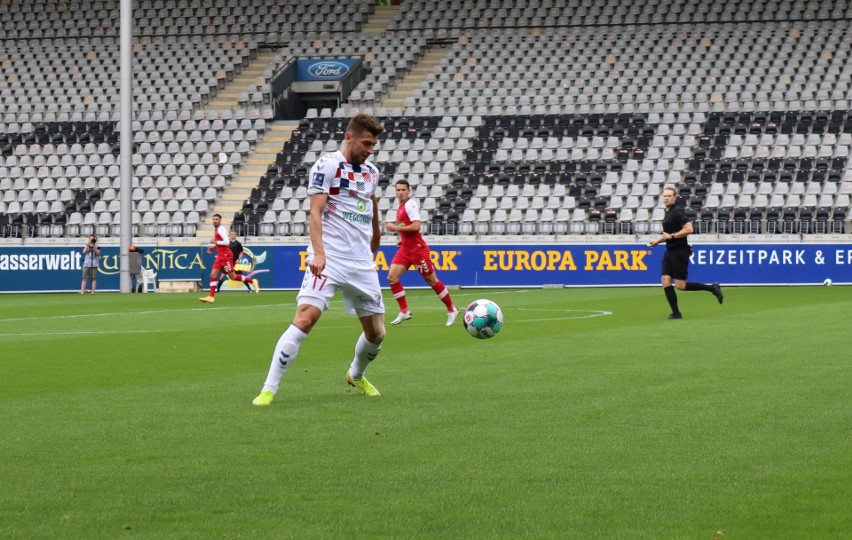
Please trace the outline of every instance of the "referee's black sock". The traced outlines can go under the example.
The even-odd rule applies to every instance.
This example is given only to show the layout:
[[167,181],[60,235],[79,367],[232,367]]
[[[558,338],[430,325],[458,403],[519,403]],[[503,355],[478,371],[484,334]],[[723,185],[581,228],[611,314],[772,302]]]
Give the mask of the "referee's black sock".
[[667,300],[671,308],[673,314],[680,314],[679,310],[678,305],[676,293],[674,286],[664,287],[664,292]]
[[694,291],[698,290],[703,291],[713,292],[713,287],[714,286],[698,282],[686,282],[685,286],[685,290],[690,291]]

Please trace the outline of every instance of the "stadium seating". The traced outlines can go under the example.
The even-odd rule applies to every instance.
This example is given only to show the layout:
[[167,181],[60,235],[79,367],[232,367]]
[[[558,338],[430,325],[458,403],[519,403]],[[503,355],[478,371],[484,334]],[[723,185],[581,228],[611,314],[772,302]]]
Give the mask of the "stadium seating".
[[[395,207],[392,185],[397,178],[410,179],[429,221],[424,229],[431,234],[644,234],[659,231],[661,188],[672,184],[695,217],[699,232],[718,234],[819,234],[848,232],[852,170],[848,158],[852,137],[849,7],[840,3],[677,1],[673,3],[548,0],[528,2],[403,3],[383,35],[358,33],[371,14],[372,2],[348,6],[299,1],[283,5],[263,0],[244,5],[233,0],[141,0],[134,11],[134,103],[133,206],[140,234],[193,236],[268,126],[260,110],[271,110],[268,79],[291,56],[364,56],[369,73],[339,109],[311,109],[234,218],[242,233],[261,235],[299,235],[305,232],[303,188],[307,168],[319,155],[340,146],[347,117],[357,109],[377,114],[386,125],[375,159],[383,171],[380,210],[385,213]],[[118,11],[104,2],[83,2],[74,17],[56,0],[0,4],[6,38],[0,41],[0,191],[0,237],[118,234]],[[266,47],[278,51],[259,82],[243,90],[231,111],[206,110],[206,105]],[[382,104],[428,51],[447,50],[401,106]]]

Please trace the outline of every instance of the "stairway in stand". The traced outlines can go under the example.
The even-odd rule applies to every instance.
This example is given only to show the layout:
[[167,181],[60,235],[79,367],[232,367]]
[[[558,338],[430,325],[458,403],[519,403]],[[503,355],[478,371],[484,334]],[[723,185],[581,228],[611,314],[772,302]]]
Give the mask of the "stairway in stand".
[[229,228],[236,212],[242,211],[243,200],[249,199],[252,189],[258,185],[259,178],[266,173],[268,165],[275,163],[277,154],[298,126],[298,122],[288,121],[275,121],[268,125],[263,138],[249,155],[224,191],[216,201],[205,217],[204,223],[200,225],[196,234],[196,238],[209,239],[211,235],[212,225],[212,214],[219,213],[222,217],[222,223]]

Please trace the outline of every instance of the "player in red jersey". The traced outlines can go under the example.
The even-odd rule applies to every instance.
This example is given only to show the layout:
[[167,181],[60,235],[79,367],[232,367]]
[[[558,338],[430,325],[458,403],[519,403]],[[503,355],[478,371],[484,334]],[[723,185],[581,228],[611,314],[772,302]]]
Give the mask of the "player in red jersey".
[[396,195],[400,205],[397,211],[396,222],[386,224],[387,231],[398,232],[400,236],[399,249],[393,258],[387,278],[392,292],[400,308],[400,314],[389,324],[398,325],[413,317],[408,307],[403,286],[399,280],[411,265],[416,269],[445,305],[448,312],[446,326],[453,325],[459,311],[453,304],[448,289],[437,277],[430,255],[430,249],[420,233],[421,228],[419,203],[411,197],[410,183],[405,180],[400,180],[395,183]]
[[236,274],[234,267],[233,253],[230,248],[229,234],[227,228],[221,224],[221,215],[217,213],[212,216],[212,221],[214,228],[214,234],[208,247],[208,253],[212,253],[216,249],[216,258],[211,271],[209,287],[210,291],[208,296],[199,298],[200,301],[211,304],[215,302],[215,295],[218,283],[218,277],[220,273],[225,273],[232,280],[251,283],[251,278],[240,274]]

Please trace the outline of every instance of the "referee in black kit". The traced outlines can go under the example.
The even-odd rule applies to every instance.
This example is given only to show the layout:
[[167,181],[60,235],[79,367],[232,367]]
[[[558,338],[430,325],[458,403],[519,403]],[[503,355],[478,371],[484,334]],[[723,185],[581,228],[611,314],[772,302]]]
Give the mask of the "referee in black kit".
[[662,260],[661,283],[667,300],[672,311],[667,319],[682,319],[682,315],[679,310],[675,288],[682,291],[707,291],[712,293],[721,305],[723,301],[723,294],[719,283],[708,284],[696,282],[687,282],[689,260],[692,250],[686,238],[693,230],[692,222],[688,219],[682,207],[676,204],[677,198],[677,193],[675,189],[669,186],[663,190],[662,198],[666,211],[662,224],[663,232],[661,237],[649,243],[649,247],[653,247],[663,242],[666,242],[666,251]]

